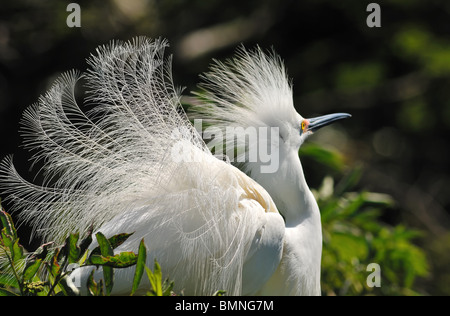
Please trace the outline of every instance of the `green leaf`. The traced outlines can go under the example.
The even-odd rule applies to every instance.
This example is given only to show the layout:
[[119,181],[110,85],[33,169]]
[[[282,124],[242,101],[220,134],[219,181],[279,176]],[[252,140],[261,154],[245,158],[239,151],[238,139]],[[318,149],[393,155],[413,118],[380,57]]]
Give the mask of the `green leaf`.
[[85,264],[87,261],[88,256],[89,252],[87,250],[85,251],[84,252],[82,256],[81,255],[77,264],[79,264],[81,266],[85,265]]
[[113,256],[104,256],[94,255],[90,257],[89,262],[90,265],[98,265],[115,268],[126,268],[136,264],[137,260],[137,255],[132,252],[122,252],[118,254]]
[[150,296],[154,296],[156,295],[155,288],[156,288],[155,279],[151,270],[151,269],[146,266],[145,267],[146,273],[152,287],[152,291],[147,292],[147,295]]
[[161,268],[155,258],[154,267],[154,271],[152,272],[146,265],[145,267],[147,274],[149,280],[152,287],[152,292],[151,290],[150,294],[156,296],[161,296],[163,295],[162,286],[162,275]]
[[162,296],[169,296],[173,293],[172,292],[174,285],[174,281],[171,281],[167,278],[164,282],[162,286],[162,290],[163,290]]
[[12,272],[7,272],[0,270],[0,289],[3,285],[3,287],[10,287],[19,288],[19,284],[17,280],[12,274]]
[[64,247],[68,247],[65,250],[68,258],[68,262],[69,264],[77,262],[81,254],[81,251],[77,244],[79,239],[79,235],[80,234],[76,233],[74,234],[70,234],[68,238],[66,239],[66,243]]
[[3,228],[1,231],[1,240],[0,240],[3,246],[8,249],[9,249],[11,253],[14,250],[12,250],[14,242],[14,241],[13,237],[9,234],[6,228]]
[[80,251],[80,256],[84,255],[89,246],[92,242],[93,239],[92,238],[93,226],[91,226],[87,233],[87,237],[83,239],[80,243],[80,247],[79,245]]
[[0,288],[0,297],[3,296],[19,296],[18,294],[14,293],[3,288]]
[[88,278],[87,283],[88,294],[91,296],[103,296],[103,283],[100,279],[99,283],[95,282],[94,277],[93,278],[95,270],[93,269],[90,274]]
[[7,234],[13,237],[13,239],[17,239],[17,233],[13,223],[12,217],[6,212],[2,209],[0,211],[0,216],[1,228],[5,228]]
[[113,256],[114,254],[113,249],[108,239],[100,232],[99,231],[96,235],[97,241],[99,243],[99,247],[101,255],[106,256]]
[[23,275],[23,282],[25,281],[29,281],[34,277],[38,270],[41,265],[42,261],[41,259],[37,259],[30,262],[27,262],[27,264],[24,270]]
[[131,295],[133,295],[137,289],[141,281],[143,272],[145,267],[146,259],[147,255],[147,251],[146,247],[144,243],[144,239],[142,239],[140,243],[139,248],[137,260],[135,273],[134,276],[132,288]]
[[[96,235],[97,241],[99,245],[100,252],[103,257],[114,256],[113,248],[107,238],[100,232],[99,231]],[[108,266],[104,265],[106,266],[103,266],[103,273],[106,291],[107,296],[111,293],[113,286],[114,271],[112,267]]]
[[129,233],[122,233],[113,236],[110,238],[108,240],[113,250],[114,249],[116,248],[125,242],[133,233],[127,234]]
[[155,290],[157,296],[162,296],[162,273],[161,268],[159,264],[155,259],[154,265],[154,269],[153,273],[155,277],[155,282],[156,280],[157,287]]
[[[115,249],[128,239],[133,233],[129,234],[124,233],[122,234],[118,234],[113,236],[108,239],[108,241],[112,249]],[[101,254],[100,247],[100,245],[92,250],[91,255],[97,255]]]
[[61,267],[57,259],[59,252],[58,250],[52,258],[50,262],[50,266],[49,271],[53,277],[55,277],[59,275],[61,271]]
[[23,247],[19,244],[19,240],[17,239],[16,239],[13,245],[12,249],[12,253],[13,261],[16,261],[22,259],[24,256],[24,251]]

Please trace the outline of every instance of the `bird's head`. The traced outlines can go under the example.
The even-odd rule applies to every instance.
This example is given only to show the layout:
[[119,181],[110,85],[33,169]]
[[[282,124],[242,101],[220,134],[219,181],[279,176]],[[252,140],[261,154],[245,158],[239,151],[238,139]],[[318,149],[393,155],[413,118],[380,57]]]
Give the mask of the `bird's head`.
[[[288,78],[284,64],[280,57],[273,52],[265,53],[258,47],[250,52],[241,46],[234,57],[224,62],[215,61],[208,72],[202,76],[203,81],[200,85],[201,92],[196,93],[198,102],[191,107],[191,117],[201,118],[206,124],[210,130],[203,134],[207,143],[209,137],[209,147],[223,152],[236,163],[245,162],[242,169],[253,170],[258,167],[262,173],[271,173],[276,172],[277,168],[287,154],[296,153],[307,137],[322,127],[351,116],[345,113],[331,114],[308,119],[301,116],[294,107],[292,85]],[[262,165],[267,164],[268,158],[264,161],[264,154],[270,153],[278,164],[273,168],[268,168],[264,171]]]

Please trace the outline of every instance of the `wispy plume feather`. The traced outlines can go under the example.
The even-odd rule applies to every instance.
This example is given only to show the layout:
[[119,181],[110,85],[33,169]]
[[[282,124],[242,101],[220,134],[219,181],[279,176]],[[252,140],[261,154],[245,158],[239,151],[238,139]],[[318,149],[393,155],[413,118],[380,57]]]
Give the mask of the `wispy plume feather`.
[[[125,232],[134,232],[133,236],[116,250],[137,250],[140,239],[144,238],[150,249],[149,263],[156,257],[167,274],[175,280],[185,280],[177,285],[193,294],[211,294],[218,289],[226,289],[229,294],[240,294],[242,289],[241,279],[242,267],[255,232],[263,224],[258,212],[277,211],[268,194],[238,170],[213,156],[187,118],[179,102],[181,90],[175,88],[171,77],[171,60],[163,55],[168,43],[162,39],[136,38],[128,42],[116,41],[101,47],[88,60],[89,69],[84,73],[70,71],[62,75],[44,96],[25,111],[22,121],[22,132],[25,147],[33,152],[33,162],[43,165],[40,173],[44,175],[44,183],[39,185],[28,182],[17,173],[11,155],[2,160],[0,167],[0,189],[13,203],[14,210],[19,210],[20,219],[30,224],[44,240],[61,242],[71,231],[86,234],[91,226],[107,235]],[[86,84],[88,110],[81,110],[75,97],[75,86],[80,79]],[[179,162],[173,159],[173,147],[180,144],[193,159]],[[129,280],[131,272],[124,269],[116,273],[116,291],[128,291],[127,287],[121,288],[118,280]],[[242,90],[259,87],[240,86],[248,79],[243,78],[236,86],[236,95],[229,96],[227,100],[243,102],[237,94]],[[245,212],[247,200],[258,200],[257,211]],[[231,78],[219,77],[216,82],[230,83]],[[250,93],[244,98],[256,98],[255,93]]]
[[[199,84],[200,92],[195,93],[197,99],[192,104],[189,115],[193,118],[201,118],[205,126],[213,125],[215,129],[221,129],[222,135],[229,136],[224,140],[226,149],[225,153],[235,161],[247,161],[243,164],[238,164],[241,169],[247,171],[255,167],[242,157],[236,156],[236,147],[244,149],[237,150],[248,157],[249,153],[249,143],[236,143],[236,141],[245,139],[246,128],[275,127],[282,129],[287,124],[294,126],[300,123],[296,120],[298,116],[293,104],[292,85],[287,75],[285,67],[280,57],[273,52],[265,53],[259,46],[252,50],[246,50],[242,45],[233,57],[224,62],[215,61],[208,72],[201,77],[203,81]],[[273,150],[278,150],[276,143],[265,135],[258,134],[259,146],[264,142],[272,146]],[[216,143],[214,139],[208,143],[209,148],[215,148],[222,145]],[[235,130],[242,134],[231,134],[226,131],[232,127],[241,127]]]

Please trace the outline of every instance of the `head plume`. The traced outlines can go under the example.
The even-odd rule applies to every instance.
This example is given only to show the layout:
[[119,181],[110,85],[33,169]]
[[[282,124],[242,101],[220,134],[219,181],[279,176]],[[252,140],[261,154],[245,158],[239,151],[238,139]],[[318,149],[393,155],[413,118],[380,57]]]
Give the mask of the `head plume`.
[[[232,162],[246,162],[239,167],[247,171],[256,164],[248,164],[252,146],[271,146],[272,150],[288,142],[293,130],[299,130],[301,118],[294,108],[292,93],[292,85],[287,76],[286,70],[281,58],[272,51],[265,53],[259,46],[252,50],[246,50],[242,45],[237,51],[234,57],[223,62],[214,60],[209,72],[201,76],[203,81],[199,84],[200,92],[195,92],[196,98],[189,110],[192,118],[202,118],[203,129],[213,125],[214,131],[204,134],[205,141],[212,134],[216,134],[220,132],[223,137],[215,138],[208,142],[208,146],[215,151],[219,150],[219,155],[225,152]],[[250,129],[256,129],[257,137],[257,143],[245,142],[245,137],[249,136]],[[265,130],[260,128],[277,128],[273,130]],[[279,133],[278,137],[273,137],[272,133]],[[220,148],[221,143],[225,144],[224,148]],[[229,132],[232,128],[236,128],[233,132]]]
[[208,119],[215,123],[223,122],[237,124],[241,126],[272,126],[274,121],[289,121],[296,113],[293,105],[292,92],[292,85],[287,76],[285,67],[280,57],[273,52],[265,53],[259,46],[252,50],[246,50],[242,45],[237,51],[234,57],[223,62],[215,60],[209,71],[201,76],[203,81],[199,85],[202,91],[196,94],[202,102],[202,109],[194,109],[209,114]]

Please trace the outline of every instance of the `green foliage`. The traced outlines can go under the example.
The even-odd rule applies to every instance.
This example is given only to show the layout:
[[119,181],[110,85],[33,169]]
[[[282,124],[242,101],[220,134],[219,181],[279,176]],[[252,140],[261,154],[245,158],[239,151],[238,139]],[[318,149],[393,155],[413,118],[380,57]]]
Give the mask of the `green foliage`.
[[163,281],[161,268],[159,264],[155,259],[154,264],[154,268],[152,272],[146,265],[145,266],[147,250],[143,239],[140,243],[139,249],[137,257],[137,261],[135,273],[133,283],[131,295],[135,293],[138,288],[144,269],[145,269],[147,276],[151,286],[150,290],[146,292],[146,296],[169,296],[174,295],[172,290],[174,286],[174,282],[167,279]]
[[[409,295],[420,294],[414,287],[414,282],[417,277],[425,277],[428,273],[429,269],[424,251],[413,243],[415,239],[422,237],[422,233],[416,230],[410,229],[402,225],[392,226],[380,220],[382,212],[394,206],[395,202],[389,195],[364,191],[354,192],[362,173],[361,168],[356,168],[348,172],[346,176],[335,185],[333,178],[326,175],[321,186],[318,190],[313,190],[320,208],[323,228],[322,280],[322,290],[325,295]],[[338,155],[332,153],[324,154],[325,149],[316,150],[314,146],[310,146],[306,152],[300,152],[335,170],[344,168]],[[380,265],[381,287],[370,287],[366,280],[372,271],[366,271],[370,262]]]
[[410,60],[418,63],[432,76],[437,76],[448,75],[450,72],[450,66],[448,62],[450,55],[450,42],[446,39],[440,38],[421,25],[410,25],[406,24],[396,33],[393,39],[393,46],[398,55],[407,60]]
[[172,289],[175,284],[167,279],[163,282],[161,268],[155,259],[153,272],[145,266],[147,250],[143,240],[141,241],[138,254],[131,252],[121,252],[114,255],[114,250],[133,234],[118,234],[108,239],[100,232],[95,235],[99,246],[90,251],[87,249],[92,242],[92,231],[89,232],[87,237],[79,241],[79,233],[70,234],[62,247],[57,247],[52,243],[43,244],[32,254],[27,254],[20,244],[11,216],[2,209],[0,213],[1,226],[0,251],[0,296],[27,296],[80,295],[79,290],[68,284],[67,279],[71,271],[68,266],[75,263],[77,267],[91,266],[101,266],[103,271],[103,278],[96,282],[93,277],[95,269],[91,272],[86,285],[88,295],[95,296],[110,295],[114,285],[114,270],[136,265],[136,270],[132,288],[132,295],[139,287],[142,275],[145,268],[151,286],[146,295],[157,296],[165,296],[174,295]]

